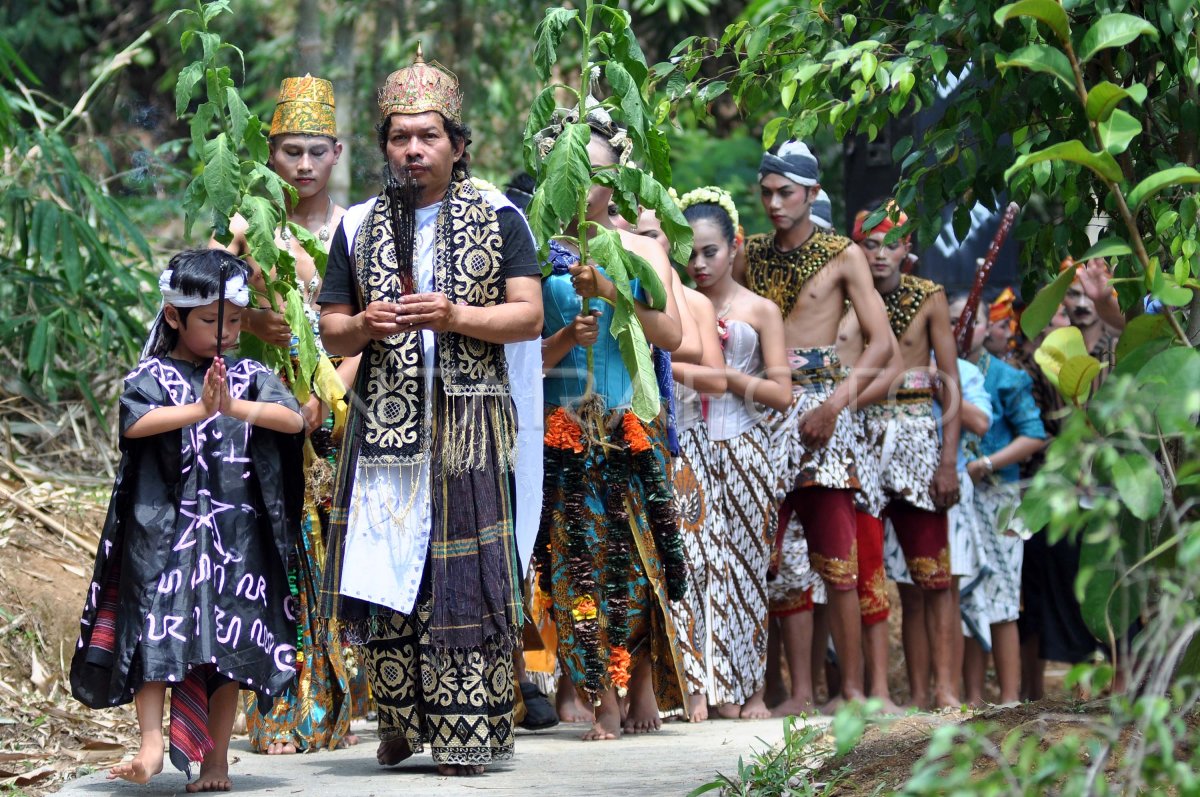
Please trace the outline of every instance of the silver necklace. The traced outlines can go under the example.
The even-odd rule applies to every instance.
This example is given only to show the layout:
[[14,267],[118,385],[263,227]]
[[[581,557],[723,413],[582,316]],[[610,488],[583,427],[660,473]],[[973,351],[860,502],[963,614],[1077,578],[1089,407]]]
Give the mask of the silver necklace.
[[[333,202],[331,197],[329,197],[326,216],[324,223],[317,233],[318,240],[323,244],[327,244],[330,238],[330,234],[329,227],[332,217]],[[281,227],[280,237],[285,243],[290,253],[292,250],[292,236],[288,228],[286,219]]]

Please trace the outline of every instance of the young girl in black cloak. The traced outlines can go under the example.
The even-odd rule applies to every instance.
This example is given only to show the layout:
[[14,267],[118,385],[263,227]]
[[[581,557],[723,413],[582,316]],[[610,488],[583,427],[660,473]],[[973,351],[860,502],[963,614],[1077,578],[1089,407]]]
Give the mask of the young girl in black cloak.
[[174,256],[158,282],[164,299],[138,366],[126,377],[120,401],[120,464],[81,621],[81,634],[70,669],[73,695],[92,709],[135,701],[142,743],[136,757],[112,768],[108,777],[144,783],[162,770],[164,757],[162,726],[166,689],[171,687],[170,759],[187,774],[191,762],[201,762],[198,778],[187,786],[188,792],[229,790],[227,750],[240,686],[256,692],[264,711],[295,676],[296,627],[286,574],[286,553],[298,526],[303,488],[300,449],[304,422],[294,398],[272,372],[256,361],[221,357],[221,352],[235,345],[249,294],[246,263],[221,250],[193,250]]

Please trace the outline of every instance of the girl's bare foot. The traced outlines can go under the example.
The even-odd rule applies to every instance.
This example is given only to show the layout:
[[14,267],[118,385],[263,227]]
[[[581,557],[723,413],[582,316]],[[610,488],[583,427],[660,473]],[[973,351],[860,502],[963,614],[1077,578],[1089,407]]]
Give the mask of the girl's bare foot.
[[111,768],[107,780],[124,779],[139,784],[146,784],[155,775],[159,774],[163,768],[164,754],[162,738],[160,734],[156,740],[148,739],[142,744],[138,752],[132,760],[118,764]]
[[225,791],[231,791],[232,785],[228,773],[228,761],[216,762],[205,759],[196,780],[186,786],[186,792],[191,793]]
[[385,741],[381,741],[377,750],[377,761],[382,766],[393,766],[412,756],[412,749],[405,738],[398,738]]
[[718,716],[723,719],[736,719],[740,717],[741,708],[738,704],[730,703],[725,703],[718,706],[716,709]]
[[613,700],[606,700],[598,707],[592,728],[582,736],[582,741],[615,740],[621,738],[622,730],[620,712],[620,708],[614,696]]
[[289,741],[283,742],[277,741],[269,744],[266,752],[269,755],[278,755],[293,754],[297,753],[297,749],[293,742]]
[[564,678],[559,681],[556,697],[556,711],[562,723],[578,723],[595,721],[595,714],[580,699],[575,688],[568,679]]
[[354,734],[346,734],[339,742],[336,749],[341,749],[357,745],[360,741],[360,738]]
[[765,719],[770,718],[772,714],[765,704],[764,699],[763,692],[760,691],[751,696],[740,708],[740,719]]
[[811,715],[818,713],[818,709],[811,696],[798,697],[793,696],[771,708],[771,716],[776,717]]
[[708,718],[708,708],[706,695],[699,693],[695,693],[689,696],[689,714],[690,722],[694,723],[705,722]]
[[485,770],[484,765],[467,765],[439,764],[437,768],[440,776],[471,776],[483,774]]

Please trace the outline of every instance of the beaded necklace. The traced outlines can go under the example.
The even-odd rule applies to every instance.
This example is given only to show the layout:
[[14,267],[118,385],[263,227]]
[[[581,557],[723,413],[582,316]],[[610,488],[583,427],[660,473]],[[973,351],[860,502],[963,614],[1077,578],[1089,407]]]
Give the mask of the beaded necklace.
[[781,252],[775,247],[773,234],[762,234],[750,237],[746,246],[746,285],[752,291],[773,301],[780,309],[785,318],[791,313],[805,284],[817,273],[852,243],[849,238],[818,230],[804,244],[787,252]]

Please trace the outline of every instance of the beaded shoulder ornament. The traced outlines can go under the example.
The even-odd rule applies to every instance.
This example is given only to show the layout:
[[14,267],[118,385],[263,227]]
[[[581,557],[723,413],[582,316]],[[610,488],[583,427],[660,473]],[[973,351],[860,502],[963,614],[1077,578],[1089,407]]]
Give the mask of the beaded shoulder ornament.
[[931,296],[943,290],[943,286],[928,280],[903,273],[900,285],[893,291],[882,296],[893,332],[898,340],[903,336],[927,299]]

